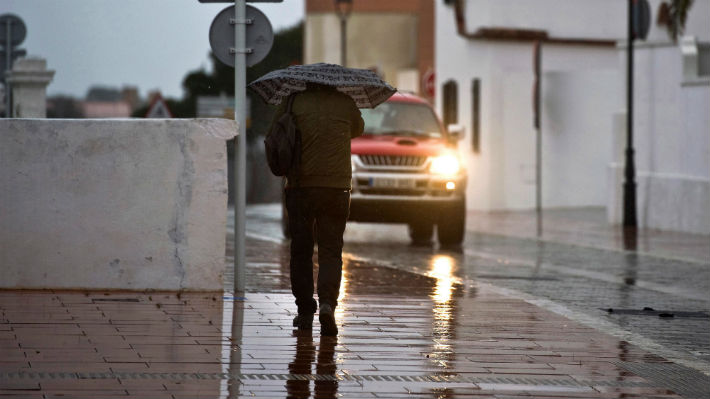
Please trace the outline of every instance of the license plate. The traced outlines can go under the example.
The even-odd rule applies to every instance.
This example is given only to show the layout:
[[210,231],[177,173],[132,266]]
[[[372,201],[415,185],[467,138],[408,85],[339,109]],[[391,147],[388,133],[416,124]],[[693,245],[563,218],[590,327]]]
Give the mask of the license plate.
[[415,184],[414,179],[406,179],[384,178],[370,178],[370,186],[376,188],[386,188],[405,189],[414,188]]

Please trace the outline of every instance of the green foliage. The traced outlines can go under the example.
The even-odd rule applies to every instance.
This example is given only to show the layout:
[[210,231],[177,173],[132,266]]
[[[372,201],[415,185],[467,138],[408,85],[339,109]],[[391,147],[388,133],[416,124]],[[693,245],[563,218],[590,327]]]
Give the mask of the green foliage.
[[47,118],[83,118],[84,116],[80,102],[74,98],[69,96],[59,95],[58,96],[54,96],[47,99]]
[[[247,69],[247,82],[251,82],[256,79],[273,70],[285,68],[291,65],[297,64],[301,64],[303,59],[303,24],[300,23],[290,28],[282,30],[276,34],[273,46],[269,54],[262,62]],[[275,107],[269,105],[264,102],[259,95],[248,90],[247,94],[251,100],[251,125],[247,135],[247,139],[252,139],[257,136],[265,135],[272,118],[275,111]]]
[[684,32],[688,13],[693,4],[694,0],[670,0],[670,3],[663,2],[659,10],[659,20],[661,23],[666,25],[670,38],[675,42]]
[[273,46],[269,54],[259,63],[247,69],[247,81],[250,82],[267,73],[275,69],[279,69],[284,68],[290,65],[301,64],[303,57],[303,24],[300,23],[290,28],[287,28],[276,33]]

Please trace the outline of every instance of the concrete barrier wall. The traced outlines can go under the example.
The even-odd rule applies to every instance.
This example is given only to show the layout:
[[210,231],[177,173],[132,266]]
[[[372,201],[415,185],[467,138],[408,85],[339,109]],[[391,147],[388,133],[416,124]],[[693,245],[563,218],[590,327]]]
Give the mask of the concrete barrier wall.
[[178,120],[76,120],[0,119],[0,288],[72,288],[190,290],[221,290],[223,286],[227,195],[227,166],[225,141],[237,134],[234,121],[215,119]]

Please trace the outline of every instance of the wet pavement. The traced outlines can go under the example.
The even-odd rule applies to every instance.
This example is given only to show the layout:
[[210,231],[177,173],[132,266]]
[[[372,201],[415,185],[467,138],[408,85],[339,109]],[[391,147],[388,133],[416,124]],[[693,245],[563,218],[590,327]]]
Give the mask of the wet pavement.
[[[525,300],[646,348],[682,364],[710,374],[710,253],[710,236],[704,236],[641,230],[638,240],[644,250],[628,251],[619,248],[622,234],[606,224],[602,210],[582,209],[576,214],[571,210],[547,212],[543,239],[533,238],[536,232],[534,213],[518,212],[485,214],[473,213],[468,216],[468,230],[464,247],[454,250],[410,246],[406,226],[400,225],[349,224],[345,236],[345,252],[346,256],[424,275],[430,273],[437,260],[446,257],[452,264],[451,275],[469,286],[487,285],[507,295]],[[250,234],[256,238],[280,237],[278,206],[251,207]],[[628,310],[641,310],[645,308],[654,309],[658,313],[648,312],[637,315],[621,314]],[[670,318],[659,318],[657,313],[673,314]],[[684,312],[697,313],[694,317],[685,317]],[[607,232],[605,240],[599,239],[603,230]]]
[[[708,289],[710,284],[708,258],[702,258],[702,238],[688,253],[649,245],[641,252],[628,252],[607,244],[615,239],[567,242],[550,236],[541,241],[516,231],[476,232],[470,221],[465,246],[457,250],[410,246],[403,226],[349,225],[346,234],[344,277],[336,317],[340,332],[337,338],[321,337],[317,317],[311,334],[294,331],[291,322],[295,311],[288,280],[288,244],[281,239],[277,206],[257,206],[248,208],[247,239],[247,293],[231,294],[232,269],[225,276],[225,293],[13,291],[0,291],[0,397],[45,398],[136,398],[339,397],[446,398],[465,397],[520,398],[708,397],[710,393],[709,360],[710,330]],[[659,312],[628,314],[621,310],[640,310],[645,307],[672,313],[674,317],[658,317]],[[657,233],[657,240],[669,242],[674,239]]]
[[[541,225],[541,240],[601,249],[622,251],[628,249],[630,245],[635,247],[637,253],[696,262],[707,264],[710,260],[710,236],[648,229],[639,230],[637,238],[629,243],[620,227],[608,224],[605,208],[590,207],[586,208],[568,208],[544,210]],[[535,211],[510,211],[482,212],[470,211],[467,218],[467,230],[482,232],[487,234],[521,238],[538,238],[537,220]]]

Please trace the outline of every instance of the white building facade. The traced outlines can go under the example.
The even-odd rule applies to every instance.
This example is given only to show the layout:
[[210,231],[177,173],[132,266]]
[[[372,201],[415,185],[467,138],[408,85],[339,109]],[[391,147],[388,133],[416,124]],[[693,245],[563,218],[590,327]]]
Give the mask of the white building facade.
[[[542,207],[607,207],[610,223],[620,223],[623,175],[618,174],[625,141],[627,1],[614,0],[454,0],[436,2],[435,70],[437,83],[436,104],[446,120],[465,126],[465,136],[460,147],[469,172],[467,207],[475,210],[530,209],[536,205],[536,129],[533,123],[534,51],[536,42],[540,43],[540,94]],[[680,45],[672,44],[665,30],[652,23],[648,41],[636,51],[635,131],[639,205],[638,214],[640,226],[710,234],[710,159],[709,86],[701,74],[689,80],[684,78]],[[699,43],[708,42],[709,0],[696,0],[687,20],[686,34],[697,35]],[[687,209],[691,203],[694,210],[686,223],[679,223],[676,207]],[[651,0],[653,22],[660,0]],[[660,151],[659,147],[674,148],[672,152]],[[680,189],[672,199],[663,197]],[[659,134],[672,127],[674,134]],[[693,153],[690,157],[681,156],[686,150]]]
[[[670,40],[665,28],[652,25],[646,41],[634,44],[634,139],[637,192],[637,214],[640,225],[645,227],[705,234],[710,234],[710,0],[696,0],[689,12],[684,36],[675,43]],[[623,167],[624,160],[622,146],[626,138],[625,124],[614,132],[612,161],[609,167],[607,212],[610,223],[620,223],[622,219]],[[618,46],[618,67],[625,73],[627,48],[625,41]],[[655,20],[660,0],[651,2]],[[625,119],[627,114],[623,111],[615,117]]]

